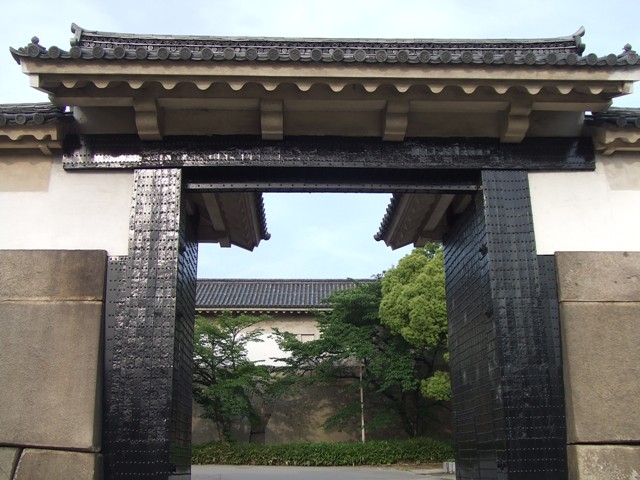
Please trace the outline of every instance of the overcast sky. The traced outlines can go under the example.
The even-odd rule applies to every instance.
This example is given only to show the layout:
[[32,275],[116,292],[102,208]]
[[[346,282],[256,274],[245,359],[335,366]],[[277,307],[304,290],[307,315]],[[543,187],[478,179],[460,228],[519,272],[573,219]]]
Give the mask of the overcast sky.
[[[270,0],[240,1],[192,0],[185,2],[159,0],[129,1],[30,0],[23,2],[3,1],[0,41],[5,54],[0,56],[0,103],[48,101],[46,95],[30,88],[28,80],[9,54],[8,48],[25,46],[35,34],[43,46],[69,48],[70,26],[73,21],[85,29],[129,33],[241,36],[400,38],[545,38],[571,35],[581,26],[586,27],[586,53],[618,54],[627,42],[640,51],[640,2],[636,0],[500,0],[349,1],[339,0],[308,1]],[[325,194],[266,194],[265,199],[268,228],[273,237],[251,253],[238,248],[222,249],[214,245],[201,246],[198,276],[212,278],[366,278],[386,270],[408,252],[407,248],[394,252],[373,239],[389,199],[387,195]],[[640,93],[614,101],[616,106],[640,107]]]

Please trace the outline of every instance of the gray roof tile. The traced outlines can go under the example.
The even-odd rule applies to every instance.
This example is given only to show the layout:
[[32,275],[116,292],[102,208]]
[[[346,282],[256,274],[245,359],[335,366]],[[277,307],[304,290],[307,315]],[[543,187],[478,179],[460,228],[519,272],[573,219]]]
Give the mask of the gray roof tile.
[[71,114],[66,112],[62,109],[50,103],[17,103],[13,104],[0,104],[0,126],[41,125],[47,123],[57,122],[67,118],[71,119]]
[[298,279],[294,280],[280,279],[268,279],[264,280],[248,279],[198,279],[196,293],[196,309],[225,310],[231,309],[238,310],[261,310],[278,309],[301,310],[324,308],[328,306],[326,299],[333,292],[345,290],[354,287],[357,283],[373,281],[348,279],[336,280]]
[[610,108],[606,111],[602,112],[594,112],[585,118],[590,123],[596,125],[609,125],[621,128],[640,128],[640,108]]
[[428,64],[513,65],[593,66],[606,67],[637,65],[639,56],[626,44],[621,55],[611,54],[602,57],[592,53],[584,57],[583,27],[571,36],[543,39],[334,39],[189,36],[127,34],[86,30],[73,23],[71,47],[67,52],[55,46],[48,48],[41,46],[36,36],[28,45],[11,51],[17,62],[24,57],[48,59],[81,59],[174,61],[343,62]]

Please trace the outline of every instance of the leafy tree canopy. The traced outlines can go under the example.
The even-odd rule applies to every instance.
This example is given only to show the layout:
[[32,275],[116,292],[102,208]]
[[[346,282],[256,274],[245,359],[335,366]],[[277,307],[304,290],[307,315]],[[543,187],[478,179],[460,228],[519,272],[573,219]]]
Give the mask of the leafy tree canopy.
[[194,399],[204,407],[204,417],[214,420],[220,438],[231,441],[231,423],[245,417],[253,424],[260,420],[252,404],[251,398],[263,389],[269,378],[269,373],[266,367],[254,363],[247,358],[247,345],[251,342],[259,342],[262,330],[249,328],[265,318],[246,315],[233,316],[224,315],[214,320],[196,316],[194,339],[193,390]]
[[359,419],[359,368],[363,369],[363,387],[366,400],[365,413],[368,430],[387,424],[393,416],[398,420],[409,437],[424,435],[430,418],[429,409],[432,403],[420,394],[420,379],[425,378],[431,369],[429,363],[432,358],[424,356],[425,349],[416,349],[400,335],[393,332],[390,327],[380,322],[380,303],[382,299],[382,281],[379,277],[376,281],[360,283],[352,289],[333,294],[329,299],[332,310],[319,316],[318,324],[321,334],[319,339],[303,343],[285,332],[276,332],[280,347],[291,355],[280,360],[285,363],[282,380],[295,384],[323,383],[328,384],[350,379],[353,402],[337,412],[324,426],[340,428],[357,426]]
[[390,326],[393,332],[401,334],[406,340],[416,347],[441,348],[446,343],[447,327],[443,250],[434,244],[429,244],[422,249],[415,249],[408,255],[401,259],[396,267],[387,271],[382,280],[382,300],[380,306],[381,321]]
[[447,323],[444,266],[442,247],[437,244],[431,243],[420,249],[415,249],[408,255],[402,258],[396,267],[388,270],[382,279],[382,299],[380,305],[380,318],[382,323],[388,325],[391,331],[400,335],[415,348],[423,351],[425,355],[430,357],[430,370],[425,378],[421,379],[421,391],[423,395],[440,400],[450,400],[450,387],[449,372],[436,369],[439,359],[447,359]]
[[[245,350],[249,342],[259,341],[263,331],[249,328],[264,318],[245,315],[220,317],[213,321],[201,317],[196,319],[194,366],[194,398],[205,408],[205,415],[215,421],[221,438],[231,439],[231,422],[245,417],[255,424],[260,420],[251,399],[256,395],[281,395],[293,387],[316,383],[338,384],[351,390],[352,401],[328,420],[326,426],[339,428],[358,425],[360,410],[359,387],[365,392],[368,429],[384,425],[394,416],[411,438],[427,432],[432,405],[450,399],[450,384],[446,364],[447,331],[443,255],[439,245],[429,244],[424,248],[415,250],[382,276],[348,290],[335,293],[329,299],[332,311],[318,314],[319,339],[303,343],[294,335],[276,330],[275,335],[280,347],[290,355],[279,359],[282,365],[274,385],[267,369],[248,360]],[[364,379],[359,380],[360,368]]]

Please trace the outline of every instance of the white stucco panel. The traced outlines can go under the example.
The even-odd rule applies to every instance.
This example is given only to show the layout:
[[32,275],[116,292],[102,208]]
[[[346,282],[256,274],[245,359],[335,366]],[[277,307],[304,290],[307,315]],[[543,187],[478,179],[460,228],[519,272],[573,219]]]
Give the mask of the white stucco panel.
[[568,172],[530,173],[529,178],[536,242],[538,254],[552,254],[557,251],[640,251],[640,155],[629,153],[619,153],[610,157],[597,155],[595,172]]
[[[132,195],[133,173],[128,171],[76,172],[64,172],[60,159],[54,159],[51,168],[48,186],[38,191],[0,191],[0,249],[95,249],[106,250],[109,255],[126,255],[128,247],[129,221]],[[24,173],[28,175],[28,167]]]
[[247,344],[247,356],[251,361],[265,365],[273,366],[277,365],[282,366],[284,362],[277,362],[275,358],[285,358],[290,356],[289,352],[285,352],[279,347],[273,334],[273,329],[277,329],[283,332],[288,332],[294,334],[299,340],[304,342],[318,339],[321,335],[315,317],[304,315],[294,315],[289,319],[284,318],[287,315],[279,315],[273,319],[260,322],[250,329],[252,330],[256,328],[263,330],[260,341]]

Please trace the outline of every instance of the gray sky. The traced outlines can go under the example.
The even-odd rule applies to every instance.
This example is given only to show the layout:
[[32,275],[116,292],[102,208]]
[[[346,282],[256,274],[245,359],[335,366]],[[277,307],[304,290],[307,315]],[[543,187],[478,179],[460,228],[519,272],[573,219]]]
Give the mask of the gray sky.
[[[8,52],[9,46],[18,47],[27,45],[33,35],[39,36],[41,45],[68,48],[72,21],[86,29],[133,33],[248,36],[406,38],[540,38],[572,35],[581,26],[586,27],[586,53],[617,54],[627,42],[640,51],[640,3],[636,0],[482,0],[353,1],[228,0],[192,0],[185,2],[159,0],[125,1],[31,0],[25,2],[3,1],[0,40],[6,54],[0,56],[0,103],[48,101],[46,95],[33,89]],[[268,228],[273,237],[251,253],[238,248],[222,249],[214,245],[200,246],[199,276],[214,278],[365,278],[383,271],[395,264],[409,249],[392,251],[373,239],[388,202],[387,195],[305,194],[267,194],[265,198]],[[614,106],[640,107],[640,93],[615,100]]]

